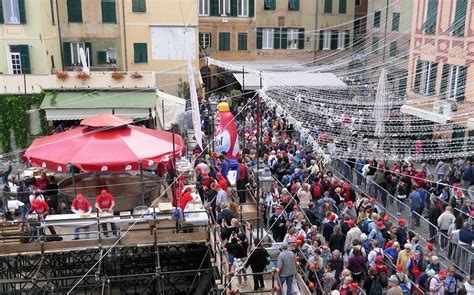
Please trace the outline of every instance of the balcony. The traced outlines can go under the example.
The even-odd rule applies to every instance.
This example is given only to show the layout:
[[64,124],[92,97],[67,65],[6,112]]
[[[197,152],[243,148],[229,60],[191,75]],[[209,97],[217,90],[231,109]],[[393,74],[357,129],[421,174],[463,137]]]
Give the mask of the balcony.
[[156,88],[155,72],[122,72],[121,79],[114,78],[112,74],[116,72],[105,71],[97,72],[92,71],[88,76],[78,77],[78,72],[61,72],[62,76],[52,75],[0,75],[0,94],[25,94],[25,84],[26,86],[26,94],[39,93],[46,89],[51,90],[72,90],[105,89],[110,90],[131,89]]

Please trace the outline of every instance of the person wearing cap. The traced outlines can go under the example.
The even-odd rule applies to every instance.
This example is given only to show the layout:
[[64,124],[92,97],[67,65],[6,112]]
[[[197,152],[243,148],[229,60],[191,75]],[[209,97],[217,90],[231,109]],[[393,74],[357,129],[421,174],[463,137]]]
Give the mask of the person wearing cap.
[[[106,213],[109,215],[113,215],[113,210],[115,206],[115,202],[113,196],[105,189],[103,189],[96,199],[95,208],[98,210],[99,214]],[[102,225],[102,229],[104,232],[105,237],[109,237],[109,233],[107,230],[107,223],[103,222]],[[117,236],[117,228],[115,223],[111,222],[110,224],[114,236]]]
[[291,295],[292,293],[293,281],[294,277],[297,273],[297,269],[295,255],[294,253],[288,250],[288,243],[282,243],[281,248],[282,252],[278,255],[277,264],[278,273],[279,275],[280,289],[278,293],[280,295],[282,295],[283,286],[286,282],[287,295]]
[[219,171],[216,175],[217,181],[217,182],[224,191],[227,192],[227,190],[228,186],[227,181]]
[[456,295],[457,293],[457,288],[458,282],[462,283],[464,279],[461,275],[457,274],[455,268],[452,266],[450,266],[447,271],[447,274],[445,280],[444,279],[445,293],[447,295]]
[[346,204],[346,206],[342,211],[340,215],[342,217],[343,217],[347,214],[352,220],[356,221],[357,219],[357,212],[354,205],[353,201],[348,201]]
[[181,196],[178,201],[178,206],[181,210],[183,212],[186,206],[189,202],[193,202],[192,189],[191,187],[187,186],[184,190],[183,194]]
[[429,282],[429,289],[430,295],[444,295],[445,293],[444,281],[447,275],[447,273],[445,269],[441,269],[438,274],[435,275]]
[[273,237],[276,242],[282,242],[285,236],[287,229],[287,225],[288,221],[286,217],[286,212],[283,211],[283,207],[281,205],[277,205],[275,209],[275,214],[274,214],[270,217],[269,222],[270,227],[269,229],[272,233]]
[[409,278],[413,281],[417,281],[419,277],[423,271],[425,267],[424,265],[424,261],[422,257],[421,253],[419,250],[415,250],[413,256],[407,261],[406,270],[407,268]]
[[408,234],[406,229],[407,223],[407,222],[405,219],[401,218],[399,219],[398,220],[398,224],[399,226],[396,231],[397,240],[400,245],[404,245],[407,243],[408,239]]
[[[81,194],[77,194],[76,198],[72,201],[71,208],[71,210],[73,213],[82,215],[83,214],[89,215],[92,211],[92,207],[87,199]],[[79,239],[79,235],[80,229],[84,229],[86,233],[86,239],[90,238],[89,237],[89,226],[85,226],[83,227],[77,227],[74,232],[75,234],[73,239],[75,240]]]
[[402,290],[400,286],[399,285],[399,281],[396,275],[391,275],[388,280],[388,289],[386,295],[398,295],[402,294]]
[[376,225],[370,232],[368,236],[368,239],[371,240],[375,240],[376,242],[376,246],[380,248],[383,248],[385,241],[385,240],[381,231],[381,230],[385,229],[385,226],[383,222],[382,221],[378,221],[374,224]]
[[220,208],[225,205],[229,205],[229,201],[228,199],[227,192],[223,190],[221,186],[219,184],[215,184],[217,185],[214,185],[214,189],[217,193],[216,198],[216,207],[217,211],[220,211]]
[[335,214],[329,211],[326,216],[328,217],[323,221],[322,229],[322,233],[325,239],[325,241],[329,241],[330,237],[334,230],[334,227],[337,225],[336,216]]

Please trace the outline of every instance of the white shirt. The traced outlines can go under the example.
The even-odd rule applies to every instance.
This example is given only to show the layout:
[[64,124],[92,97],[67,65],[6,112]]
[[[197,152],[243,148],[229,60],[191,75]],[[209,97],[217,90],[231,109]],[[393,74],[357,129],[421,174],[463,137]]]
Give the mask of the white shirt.
[[[444,295],[444,286],[443,281],[441,281],[438,277],[438,275],[436,275],[431,279],[429,287],[430,289],[430,294],[433,295]],[[434,291],[432,291],[433,288],[437,288],[440,284],[441,286],[438,290]]]
[[18,208],[25,205],[23,202],[16,200],[9,200],[7,205],[9,210],[18,210]]

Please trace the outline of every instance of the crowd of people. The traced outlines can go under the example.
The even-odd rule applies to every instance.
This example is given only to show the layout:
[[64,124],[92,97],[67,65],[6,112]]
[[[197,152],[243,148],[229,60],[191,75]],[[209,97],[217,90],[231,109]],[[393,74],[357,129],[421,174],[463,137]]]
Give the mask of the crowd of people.
[[[262,288],[264,284],[260,273],[265,270],[265,265],[271,265],[266,251],[262,248],[263,240],[250,243],[239,218],[239,203],[246,202],[246,185],[253,185],[250,170],[260,158],[271,170],[276,179],[271,192],[265,192],[264,222],[276,246],[282,250],[274,264],[279,274],[281,286],[286,285],[287,295],[295,291],[293,279],[297,271],[304,275],[309,286],[321,293],[332,294],[413,294],[469,294],[474,292],[474,276],[466,278],[455,268],[441,264],[438,252],[442,249],[450,249],[449,255],[454,257],[458,243],[470,249],[473,239],[473,208],[467,190],[471,184],[472,167],[470,162],[459,159],[453,162],[454,171],[442,167],[443,161],[431,174],[426,164],[416,165],[412,163],[378,163],[376,159],[346,159],[352,168],[361,172],[355,183],[344,182],[323,165],[322,158],[306,145],[285,116],[276,114],[273,110],[262,107],[259,119],[256,105],[235,110],[238,127],[242,135],[243,157],[238,159],[237,177],[239,181],[235,199],[230,190],[226,190],[228,160],[225,154],[211,154],[210,159],[200,161],[196,168],[199,193],[212,212],[221,230],[221,238],[226,248],[231,272],[237,273],[238,284],[247,285],[246,268],[250,265],[254,274],[254,290]],[[419,220],[410,216],[414,212],[427,215],[434,225],[434,231],[427,237],[428,243],[424,244],[411,228],[419,226]],[[395,196],[401,201],[395,219],[385,211],[391,200],[387,194]],[[256,125],[261,123],[262,141],[257,140]],[[441,240],[436,238],[438,229],[446,235]]]

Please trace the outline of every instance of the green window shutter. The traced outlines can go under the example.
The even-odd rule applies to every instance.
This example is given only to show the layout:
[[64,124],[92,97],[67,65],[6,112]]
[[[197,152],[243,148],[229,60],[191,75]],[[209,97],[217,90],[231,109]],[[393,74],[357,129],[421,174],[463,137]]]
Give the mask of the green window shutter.
[[210,16],[219,16],[219,0],[210,0]]
[[3,1],[0,1],[0,24],[3,24],[4,22],[3,6]]
[[281,33],[281,49],[287,49],[288,45],[288,29],[286,28],[282,28]]
[[320,30],[319,39],[319,50],[323,50],[324,44],[324,30],[322,30],[321,32]]
[[25,1],[23,0],[18,0],[19,13],[20,21],[21,24],[26,24],[26,14]]
[[333,50],[337,49],[338,45],[338,31],[336,30],[334,30],[331,32],[331,36],[330,49]]
[[455,15],[454,21],[450,28],[452,32],[453,36],[459,37],[463,37],[464,35],[466,18],[467,10],[467,0],[457,0],[456,4]]
[[429,84],[428,94],[430,95],[434,95],[435,93],[436,84],[437,70],[437,63],[431,63],[431,70],[429,74],[430,83]]
[[271,0],[271,10],[276,10],[276,0]]
[[450,66],[449,64],[443,64],[441,80],[440,91],[440,96],[443,96],[441,97],[446,98],[449,78]]
[[256,35],[256,48],[258,49],[262,49],[263,35],[262,28],[257,28]]
[[274,31],[274,37],[273,35],[274,40],[273,49],[280,49],[281,33],[281,29],[277,28],[275,28]]
[[288,0],[288,10],[291,11],[299,11],[300,7],[299,9],[300,4],[300,0]]
[[132,12],[146,12],[146,0],[132,0]]
[[97,51],[97,62],[99,65],[106,64],[107,64],[107,52],[105,51]]
[[304,28],[300,28],[298,31],[298,49],[304,49],[305,39],[305,30]]
[[416,93],[420,93],[421,79],[422,73],[422,69],[423,63],[419,60],[416,61],[415,72],[414,91]]
[[249,17],[254,17],[255,15],[255,0],[249,0]]
[[116,23],[116,10],[115,1],[113,0],[102,0],[101,4],[102,16],[102,22],[105,23]]
[[248,49],[247,45],[247,41],[248,37],[247,33],[238,33],[238,50],[246,50]]
[[230,33],[228,32],[220,32],[219,35],[219,51],[229,51],[230,49]]
[[63,53],[64,59],[63,64],[64,62],[64,67],[70,66],[72,64],[72,60],[71,51],[70,42],[63,42]]
[[425,34],[427,34],[431,35],[436,33],[437,16],[438,8],[438,0],[429,0],[428,3],[427,14],[427,18],[424,24],[423,25],[423,29],[425,32]]
[[147,43],[134,43],[134,62],[137,63],[146,63],[148,62],[147,47]]
[[236,17],[238,13],[237,12],[237,0],[231,0],[231,16]]
[[85,53],[87,58],[87,49],[89,52],[89,59],[88,63],[89,61],[89,66],[92,66],[93,64],[93,60],[92,58],[93,54],[91,46],[91,43],[89,42],[85,42],[85,47],[86,51]]
[[21,61],[22,73],[29,74],[31,74],[31,69],[29,53],[29,46],[27,45],[19,45],[20,59]]
[[339,14],[345,14],[347,10],[347,0],[339,0]]
[[376,27],[380,27],[381,12],[380,11],[376,11],[374,14],[374,21],[373,26]]
[[399,31],[400,15],[400,13],[394,12],[392,15],[392,31]]
[[465,99],[466,81],[467,77],[467,73],[468,67],[464,66],[460,66],[459,69],[458,83],[457,87],[456,101],[464,101]]
[[389,56],[392,57],[396,55],[397,53],[397,43],[398,42],[394,41],[390,43]]
[[345,33],[345,40],[344,47],[347,48],[349,47],[350,39],[350,30],[346,30]]
[[332,13],[332,4],[333,0],[325,0],[324,3],[324,13]]
[[407,83],[407,78],[408,77],[404,76],[400,79],[399,84],[399,95],[400,97],[404,97],[406,95]]
[[67,0],[67,5],[68,21],[74,23],[81,23],[82,21],[82,9],[81,0]]

